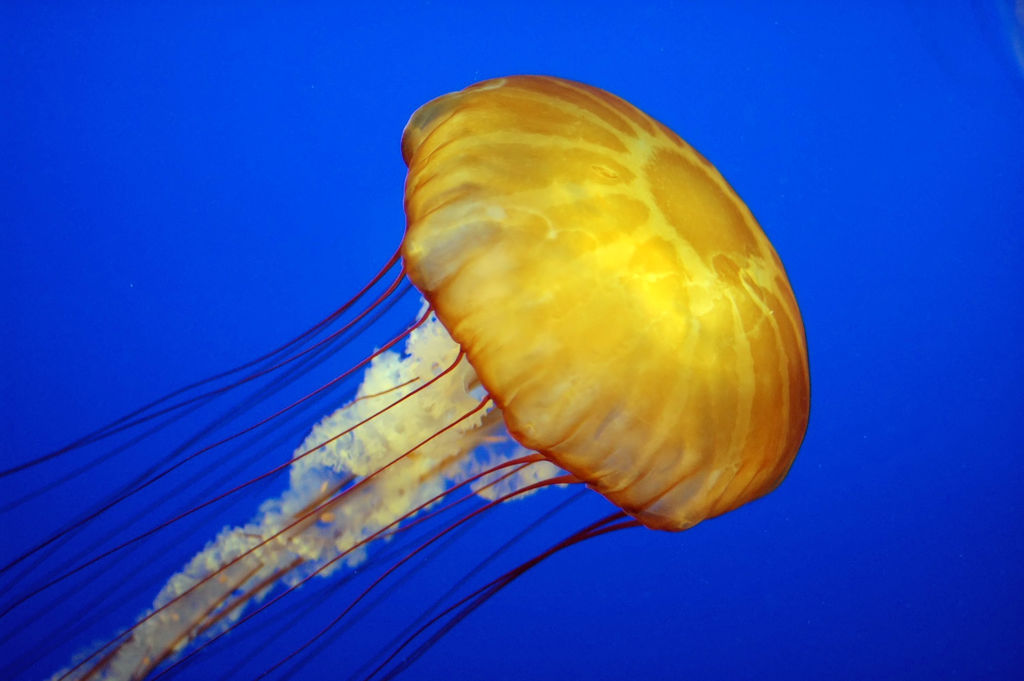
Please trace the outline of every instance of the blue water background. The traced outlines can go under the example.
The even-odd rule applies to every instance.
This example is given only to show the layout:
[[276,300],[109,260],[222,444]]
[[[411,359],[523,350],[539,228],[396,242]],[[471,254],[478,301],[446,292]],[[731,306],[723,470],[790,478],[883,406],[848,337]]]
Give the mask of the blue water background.
[[[6,3],[0,13],[0,390],[0,457],[8,465],[48,451],[158,395],[273,348],[330,312],[374,273],[399,243],[404,225],[399,137],[410,112],[434,97],[489,77],[518,73],[552,74],[588,82],[621,95],[670,126],[713,161],[753,210],[785,262],[804,315],[812,360],[813,404],[807,439],[786,482],[767,498],[679,535],[633,530],[588,542],[543,563],[478,610],[407,670],[402,679],[1020,678],[1024,669],[1024,449],[1022,445],[1024,201],[1024,75],[1015,53],[1013,5],[1005,3],[495,3],[484,9],[459,3],[307,4],[297,8],[238,5]],[[247,520],[272,488],[246,495],[238,505],[102,566],[96,582],[48,594],[0,619],[5,679],[43,679],[85,645],[123,627],[152,599],[153,589],[224,523]],[[558,501],[551,490],[485,519],[297,672],[295,678],[340,678],[390,638],[386,627],[404,624],[506,536]],[[124,479],[106,465],[0,516],[3,556],[9,560]],[[355,594],[346,590],[275,635],[272,624],[187,668],[178,678],[213,679],[239,667],[256,645],[274,661],[318,629]],[[513,551],[512,565],[609,510],[597,497],[579,501]],[[360,344],[307,378],[321,383],[414,316],[417,303],[407,298]],[[0,501],[12,499],[90,460],[67,458],[0,483]],[[187,437],[185,425],[134,450],[129,468]],[[73,637],[64,627],[81,610],[104,617]],[[129,598],[104,599],[108,588],[138,578],[143,586]],[[113,516],[165,517],[133,501]],[[297,435],[264,461],[286,460]],[[3,601],[32,582],[31,571],[4,594]],[[241,669],[238,678],[253,678],[265,662]]]

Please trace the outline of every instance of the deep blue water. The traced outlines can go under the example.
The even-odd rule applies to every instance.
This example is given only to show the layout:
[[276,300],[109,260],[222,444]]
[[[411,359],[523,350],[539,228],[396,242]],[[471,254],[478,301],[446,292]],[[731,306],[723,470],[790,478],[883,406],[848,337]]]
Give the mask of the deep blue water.
[[[402,238],[404,169],[398,142],[409,113],[433,97],[485,78],[515,73],[544,73],[582,80],[623,96],[676,130],[717,165],[756,214],[784,261],[803,311],[811,354],[813,401],[808,436],[786,482],[764,499],[679,535],[633,530],[587,542],[543,563],[467,618],[408,669],[402,678],[533,679],[1020,678],[1024,665],[1022,381],[1024,221],[1024,73],[1011,2],[939,3],[507,3],[484,11],[443,3],[399,3],[381,10],[321,5],[289,10],[228,5],[199,9],[6,2],[0,17],[0,222],[3,467],[52,450],[169,390],[271,350],[336,308],[382,265]],[[273,482],[225,508],[188,521],[42,594],[0,619],[0,677],[44,679],[88,643],[110,635],[145,607],[159,585],[226,522],[244,522],[275,488]],[[213,419],[225,434],[267,413],[268,402],[231,421],[229,403],[211,403],[106,465],[88,463],[108,449],[96,446],[0,481],[0,505],[68,476],[71,480],[0,515],[3,557],[8,561],[96,503]],[[549,490],[488,516],[407,579],[295,674],[294,678],[345,678],[496,545],[569,495]],[[0,603],[7,604],[93,541],[109,544],[108,527],[134,519],[136,532],[225,484],[287,458],[306,425],[352,390],[351,385],[244,450],[194,467],[198,481],[183,477],[112,510],[41,564],[23,563],[1,577]],[[324,625],[356,592],[343,583],[337,595],[303,599],[223,642],[175,679],[252,678]],[[352,347],[338,353],[282,393],[293,396],[328,379],[412,318],[417,303],[409,296]],[[571,505],[503,555],[505,569],[610,510],[592,494]]]

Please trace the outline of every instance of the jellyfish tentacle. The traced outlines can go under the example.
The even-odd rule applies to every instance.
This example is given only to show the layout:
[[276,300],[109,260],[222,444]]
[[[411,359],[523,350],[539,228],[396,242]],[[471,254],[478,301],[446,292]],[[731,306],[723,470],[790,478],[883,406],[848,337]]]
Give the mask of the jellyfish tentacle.
[[[216,572],[209,575],[155,610],[147,614],[132,627],[109,640],[89,656],[67,671],[60,679],[65,678],[109,646],[116,644],[119,640],[130,634],[134,629],[173,605],[179,600],[188,596],[208,580],[213,578],[220,573]],[[426,388],[454,368],[458,362],[458,358],[444,371],[410,393],[403,396],[354,425],[329,439],[296,455],[293,461],[312,454],[315,450],[331,441],[349,433],[403,400],[407,399],[417,392]],[[306,508],[303,515],[297,520],[296,524],[308,517],[325,509],[331,502],[330,498],[356,476],[350,476],[340,481],[333,489],[325,490],[319,500],[311,501]],[[379,397],[409,385],[420,379],[416,377],[391,388],[357,398],[354,402],[366,398]],[[290,464],[286,464],[264,474],[264,477],[285,467]],[[231,491],[236,491],[245,485],[255,482],[254,479]],[[223,568],[230,567],[234,562],[226,564]],[[259,549],[261,545],[254,546],[252,550]],[[282,532],[291,529],[289,524]],[[206,503],[211,503],[219,499],[212,499]]]
[[335,618],[310,638],[283,658],[255,678],[262,679],[302,652],[337,624],[361,601],[376,587],[403,565],[434,543],[459,526],[502,503],[521,495],[527,494],[547,486],[579,483],[578,479],[570,473],[561,476],[529,485],[493,500],[450,524],[408,553],[379,576],[362,592]]
[[[352,566],[365,559],[365,542],[356,542],[351,528],[363,527],[377,539],[388,536],[372,530],[412,518],[439,491],[438,482],[485,484],[472,490],[477,496],[503,485],[515,487],[520,495],[541,487],[522,488],[531,476],[523,476],[518,468],[511,469],[510,479],[483,480],[507,465],[508,454],[492,451],[489,464],[469,455],[479,445],[492,446],[500,421],[489,395],[482,390],[471,366],[427,306],[422,316],[428,320],[409,333],[404,356],[390,351],[374,358],[354,401],[317,425],[291,460],[291,486],[281,498],[266,503],[258,527],[226,530],[167,584],[153,606],[160,614],[142,617],[129,636],[119,635],[106,644],[115,650],[104,656],[89,675],[105,679],[128,678],[137,671],[139,658],[162,664],[199,637],[216,636],[243,616],[242,607],[249,602],[262,599],[267,590],[251,589],[252,585],[283,581],[290,585],[310,572],[327,575],[345,555]],[[407,482],[419,487],[412,504],[391,510],[380,503],[389,490],[400,490]],[[352,486],[324,487],[331,469],[358,477]],[[243,588],[236,588],[236,577],[248,571],[256,560],[266,567]],[[360,547],[333,561],[323,552],[327,546],[352,547],[353,541]],[[60,677],[81,678],[86,659]],[[438,413],[417,424],[410,416],[433,411]],[[541,466],[542,455],[530,454],[522,461]],[[471,407],[456,417],[451,409]],[[379,400],[386,400],[387,408],[379,409]],[[405,452],[400,456],[386,455],[391,451]],[[173,600],[173,612],[164,608]]]
[[[28,600],[95,563],[196,512],[259,481],[288,468],[294,463],[294,459],[280,465],[178,515],[102,553],[49,581],[19,598],[0,611],[0,619]],[[151,484],[197,456],[207,452],[218,446],[235,439],[268,423],[346,378],[391,348],[425,322],[429,316],[429,309],[418,320],[379,349],[325,384],[265,418],[233,434],[195,452],[185,459],[166,469],[145,484]],[[53,536],[0,569],[0,574],[74,529],[95,518],[118,502],[114,500],[86,518]]]
[[[580,485],[575,494],[558,497],[556,503],[531,522],[521,528],[497,548],[486,555],[474,566],[463,574],[442,594],[422,610],[419,616],[409,623],[404,630],[398,633],[373,656],[356,669],[347,677],[347,681],[357,681],[378,672],[372,671],[382,665],[379,660],[398,654],[388,655],[404,644],[407,645],[427,623],[443,610],[450,610],[458,606],[451,601],[457,597],[461,589],[503,554],[551,519],[577,502],[589,492],[585,485]],[[434,550],[441,551],[443,546]]]
[[[343,500],[345,494],[352,494],[389,468],[421,447],[487,406],[489,398],[485,398],[478,405],[454,422],[434,433],[369,475],[362,478],[353,486],[341,489],[352,477],[346,479],[324,495],[320,503],[312,502],[306,506],[306,510],[277,532],[261,541],[194,584],[135,623],[129,632],[154,618],[176,603],[190,596],[208,582],[254,553]],[[317,450],[346,435],[424,390],[453,371],[462,360],[461,352],[451,364],[427,382],[367,417],[321,443],[298,454],[290,461],[204,503],[208,505],[257,480],[279,471],[312,454]],[[82,665],[88,662],[87,658],[58,678],[63,680],[72,674]],[[128,632],[123,632],[93,653],[95,655],[124,636]],[[184,514],[150,530],[150,534],[182,518]],[[195,507],[186,513],[192,513],[201,507]],[[374,394],[380,396],[387,393],[383,391]],[[427,317],[423,316],[416,327]],[[412,381],[407,381],[402,385],[408,385]]]
[[[172,640],[156,658],[145,657],[140,660],[135,672],[135,678],[144,678],[151,671],[173,655],[175,651],[200,635],[214,625],[230,612],[221,612],[221,600],[215,600],[200,615],[195,624],[191,627],[183,630],[176,639]],[[244,588],[248,581],[257,575],[264,565],[257,561],[249,570],[236,579],[226,588],[229,594],[236,590]]]
[[[274,349],[242,364],[181,387],[137,408],[132,411],[57,449],[15,465],[0,469],[0,478],[14,475],[56,458],[76,449],[89,445],[174,410],[178,409],[210,395],[228,390],[274,370],[282,364],[255,373],[233,384],[188,399],[156,412],[143,416],[153,408],[189,391],[257,365],[283,352],[317,333],[350,309],[382,280],[387,272],[399,262],[401,252],[399,247],[375,275],[355,294],[323,319],[290,340]],[[382,297],[372,303],[369,309],[373,309],[395,290],[396,286]],[[281,364],[287,363],[306,353],[308,349]],[[404,276],[404,269],[397,278],[399,283]]]
[[590,524],[537,555],[478,588],[432,617],[412,633],[399,645],[373,670],[363,677],[363,681],[369,681],[379,673],[399,654],[432,626],[451,613],[453,617],[397,666],[386,674],[382,679],[391,679],[410,665],[466,617],[518,577],[553,555],[582,541],[615,531],[641,526],[638,522],[619,510]]
[[[387,290],[376,299],[364,313],[312,346],[295,355],[242,380],[201,396],[196,399],[207,399],[217,393],[231,390],[247,381],[272,372],[302,357],[323,349],[349,331],[369,312],[375,309],[386,309],[382,304],[390,297],[395,301],[394,292],[405,276],[402,269]],[[49,541],[35,547],[25,554],[14,559],[0,570],[0,575],[21,563],[32,554],[39,554],[34,564],[25,566],[20,575],[11,577],[9,584],[23,583],[25,577],[34,573],[59,547],[59,543],[51,541],[66,539],[82,528],[78,526],[66,526]],[[77,471],[73,471],[54,483],[48,483],[45,487],[34,490],[0,507],[0,514],[16,507],[20,504],[45,492],[51,491],[61,484],[75,478],[94,464],[135,445],[167,425],[163,423],[143,433],[131,441],[100,457]],[[141,491],[147,486],[169,473],[172,469],[157,474],[154,478],[147,480],[145,476],[151,474],[151,470],[130,483],[105,507],[100,508],[100,514]],[[83,549],[77,558],[64,562],[73,566],[88,556],[94,556],[97,549],[104,541],[100,540],[91,547]],[[90,520],[98,516],[87,511],[80,520]],[[107,537],[115,536],[121,530],[115,529]],[[256,481],[252,480],[241,485],[239,489]],[[282,470],[288,466],[286,462],[277,469]],[[46,545],[50,545],[48,551],[40,553]],[[150,508],[159,507],[159,503],[153,503]],[[59,569],[55,574],[62,574]],[[406,289],[412,287],[407,283]],[[272,475],[276,470],[267,474]]]
[[173,670],[185,664],[203,650],[272,606],[359,548],[379,539],[391,537],[401,532],[405,532],[450,510],[478,495],[479,490],[472,491],[427,514],[420,516],[418,514],[435,503],[483,478],[503,469],[512,468],[485,486],[490,487],[515,474],[523,468],[532,464],[544,461],[543,456],[537,453],[501,462],[470,477],[426,501],[391,523],[342,551],[326,563],[234,623],[228,628],[218,633],[154,676],[150,681],[156,681]]

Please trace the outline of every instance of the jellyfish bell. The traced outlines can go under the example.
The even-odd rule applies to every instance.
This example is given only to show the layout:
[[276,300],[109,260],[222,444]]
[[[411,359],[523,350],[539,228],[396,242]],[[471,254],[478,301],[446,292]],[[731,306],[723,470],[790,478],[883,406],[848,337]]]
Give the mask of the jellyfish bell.
[[[608,500],[617,510],[431,615],[368,676],[386,668],[402,648],[449,615],[454,622],[548,555],[605,532],[634,525],[679,531],[758,498],[780,483],[797,453],[809,416],[809,371],[801,317],[780,259],[745,205],[710,163],[664,126],[620,98],[593,87],[553,77],[518,76],[491,80],[431,101],[413,115],[402,138],[402,152],[409,169],[406,187],[407,230],[401,248],[401,270],[390,287],[342,328],[353,328],[392,296],[405,273],[426,300],[418,321],[346,373],[364,372],[354,400],[317,423],[290,461],[288,489],[263,503],[251,523],[224,529],[162,587],[150,608],[129,627],[71,661],[53,679],[140,679],[163,675],[314,579],[361,566],[380,544],[431,517],[448,517],[339,611],[329,628],[398,568],[467,520],[507,501],[553,485],[584,485]],[[7,604],[4,616],[52,585],[48,582]],[[264,674],[274,672],[302,649],[289,652]],[[154,533],[192,511],[186,511],[152,527]]]
[[809,376],[802,320],[782,264],[751,212],[713,166],[674,133],[622,99],[593,87],[549,77],[514,77],[491,80],[430,102],[413,115],[403,138],[403,154],[409,167],[406,195],[408,225],[403,252],[409,275],[466,354],[518,442],[552,460],[650,528],[681,530],[767,493],[780,482],[795,457],[806,428],[809,409]]

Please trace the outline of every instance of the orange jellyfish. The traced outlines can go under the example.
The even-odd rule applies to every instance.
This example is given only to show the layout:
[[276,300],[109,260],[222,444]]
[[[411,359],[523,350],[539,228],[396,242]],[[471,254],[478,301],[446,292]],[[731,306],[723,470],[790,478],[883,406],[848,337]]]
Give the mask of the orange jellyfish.
[[[455,518],[413,547],[337,615],[334,625],[396,568],[449,531],[499,503],[550,485],[584,485],[614,504],[613,513],[446,608],[426,625],[459,607],[471,608],[546,556],[575,542],[628,526],[680,531],[767,494],[783,480],[801,444],[809,415],[809,368],[800,313],[781,261],[745,204],[710,163],[673,132],[629,103],[598,88],[552,77],[518,76],[486,81],[429,102],[412,115],[401,146],[409,170],[406,188],[407,229],[400,253],[404,271],[426,301],[419,321],[355,368],[366,368],[356,399],[317,424],[290,461],[288,490],[264,503],[250,524],[226,528],[160,590],[151,608],[129,627],[75,659],[53,679],[139,679],[160,677],[310,580],[357,566],[379,545],[427,517],[450,512]],[[282,651],[282,660],[263,673],[270,674],[300,651]],[[368,677],[388,668],[389,656]]]

